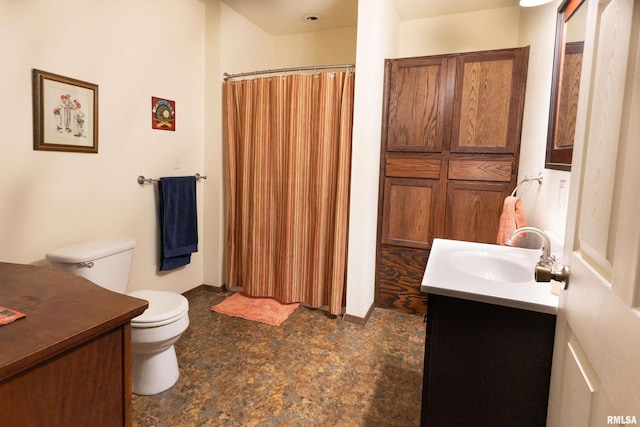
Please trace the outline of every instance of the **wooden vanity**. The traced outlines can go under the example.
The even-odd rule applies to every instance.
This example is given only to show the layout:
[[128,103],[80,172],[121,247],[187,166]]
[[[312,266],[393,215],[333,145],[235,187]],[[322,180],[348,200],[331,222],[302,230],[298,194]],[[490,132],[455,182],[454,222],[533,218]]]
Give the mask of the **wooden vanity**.
[[558,297],[551,293],[551,282],[539,283],[534,280],[534,270],[540,256],[539,250],[442,239],[435,239],[420,290],[427,294],[427,320],[423,386],[422,425],[432,427],[447,426],[546,426],[546,421]]
[[26,317],[0,327],[0,419],[4,425],[27,426],[131,426],[131,319],[141,314],[149,306],[146,301],[109,291],[83,278],[61,271],[30,265],[0,263],[0,305],[24,313]]
[[428,301],[423,385],[422,426],[436,427],[441,426],[546,426],[546,421],[556,316],[549,314],[433,294],[428,294]]

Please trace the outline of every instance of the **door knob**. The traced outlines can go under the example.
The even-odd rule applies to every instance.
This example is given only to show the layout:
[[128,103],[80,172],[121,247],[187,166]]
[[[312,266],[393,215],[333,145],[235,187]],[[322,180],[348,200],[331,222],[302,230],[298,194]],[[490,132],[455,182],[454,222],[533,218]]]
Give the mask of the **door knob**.
[[570,271],[569,267],[564,264],[560,270],[554,270],[553,267],[549,267],[541,265],[537,265],[535,271],[535,280],[538,282],[550,282],[552,279],[563,283],[563,289],[567,289],[569,281]]

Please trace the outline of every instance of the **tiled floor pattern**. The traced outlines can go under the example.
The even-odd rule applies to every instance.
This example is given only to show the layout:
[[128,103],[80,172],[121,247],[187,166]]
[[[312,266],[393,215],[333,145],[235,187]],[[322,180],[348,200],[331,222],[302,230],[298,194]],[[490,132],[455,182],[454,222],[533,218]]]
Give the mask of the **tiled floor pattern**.
[[376,308],[365,327],[348,323],[323,311],[300,307],[279,327],[227,316],[210,311],[210,307],[229,296],[231,292],[215,293],[204,290],[190,296],[190,326],[176,346],[181,373],[180,379],[172,389],[154,396],[133,396],[133,427],[268,426],[419,426],[425,328],[422,317]]

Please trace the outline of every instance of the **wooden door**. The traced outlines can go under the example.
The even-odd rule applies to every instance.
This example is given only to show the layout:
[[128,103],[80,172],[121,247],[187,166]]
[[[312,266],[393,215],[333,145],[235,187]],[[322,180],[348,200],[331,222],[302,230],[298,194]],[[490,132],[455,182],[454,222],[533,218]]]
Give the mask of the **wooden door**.
[[439,180],[397,178],[386,178],[383,205],[383,215],[382,244],[392,244],[423,249],[429,249],[435,235],[436,219],[438,215]]
[[426,309],[426,301],[416,284],[421,281],[430,248],[434,237],[442,234],[441,225],[444,211],[441,207],[441,199],[443,192],[440,184],[439,169],[435,179],[397,178],[385,178],[383,202],[381,245],[378,251],[378,272],[377,300],[379,305],[411,313],[424,313]]
[[401,59],[390,62],[388,96],[388,121],[386,150],[391,151],[420,152],[440,152],[442,148],[446,122],[445,102],[447,95],[447,81],[446,56],[405,59]]
[[426,296],[418,291],[434,237],[445,237],[489,243],[495,242],[503,200],[513,189],[516,180],[528,47],[485,52],[387,60],[385,86],[385,107],[383,121],[376,277],[376,305],[417,314],[424,314],[426,310]]
[[445,238],[483,243],[495,243],[498,231],[499,222],[495,220],[500,217],[505,197],[511,193],[510,184],[487,182],[458,182],[452,181],[448,182],[445,225]]
[[457,57],[456,90],[451,140],[451,153],[515,153],[519,145],[528,57],[528,48],[471,53]]
[[585,41],[583,80],[581,84],[572,175],[570,203],[565,244],[565,257],[571,268],[570,284],[561,294],[552,375],[548,420],[550,426],[571,427],[640,424],[640,236],[638,195],[640,191],[640,146],[637,139],[640,134],[640,29],[640,2],[629,0],[588,0],[587,37]]
[[496,156],[489,158],[474,158],[470,155],[466,155],[462,158],[449,159],[444,237],[449,239],[469,241],[484,243],[495,243],[498,231],[499,221],[505,197],[513,191],[514,181],[515,159],[511,157]]

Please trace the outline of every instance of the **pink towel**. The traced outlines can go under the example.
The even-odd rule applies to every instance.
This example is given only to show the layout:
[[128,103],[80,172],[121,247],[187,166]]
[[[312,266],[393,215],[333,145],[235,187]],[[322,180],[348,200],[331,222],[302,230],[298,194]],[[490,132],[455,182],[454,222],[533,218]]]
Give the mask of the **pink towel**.
[[[505,198],[502,213],[500,219],[499,228],[497,236],[497,244],[501,245],[505,245],[505,242],[515,230],[525,226],[525,215],[523,203],[520,198],[513,196],[509,196]],[[517,239],[514,239],[514,244]]]

